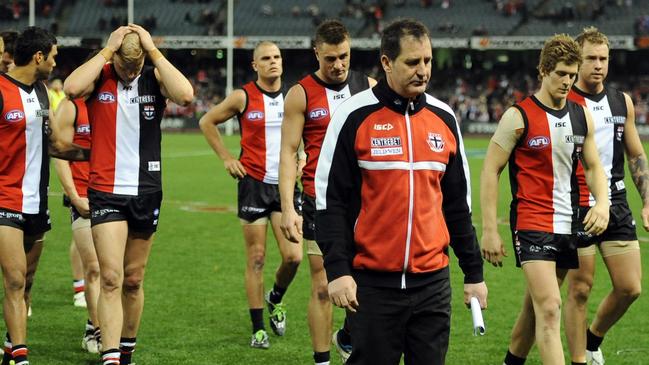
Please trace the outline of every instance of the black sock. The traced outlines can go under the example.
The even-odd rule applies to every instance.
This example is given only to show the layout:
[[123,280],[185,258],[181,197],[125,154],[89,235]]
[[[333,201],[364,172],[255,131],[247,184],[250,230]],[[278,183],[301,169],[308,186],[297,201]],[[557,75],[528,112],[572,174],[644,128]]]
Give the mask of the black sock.
[[260,330],[264,329],[263,312],[263,308],[258,308],[260,309],[251,309],[249,310],[252,323],[252,328],[253,334]]
[[2,365],[9,365],[10,360],[12,360],[11,349],[12,351],[12,345],[10,337],[8,332],[6,332],[5,340],[4,345],[4,350],[2,362]]
[[95,327],[94,333],[93,334],[95,339],[99,344],[101,341],[101,332],[100,327]]
[[12,357],[16,365],[27,365],[29,364],[27,358],[28,350],[25,344],[20,344],[18,345],[14,345],[12,348]]
[[526,358],[522,358],[512,354],[508,349],[504,362],[505,365],[522,365],[526,362]]
[[120,337],[120,365],[127,365],[131,364],[132,360],[132,355],[135,350],[136,342],[136,338],[130,338]]
[[602,337],[597,336],[590,331],[590,329],[587,329],[587,343],[586,348],[587,350],[592,352],[597,351],[603,341],[604,338]]
[[347,317],[346,317],[342,328],[338,331],[337,338],[339,344],[343,346],[351,346],[351,336],[350,329]]
[[330,355],[329,351],[325,351],[327,352],[314,352],[313,355],[314,362],[317,364],[320,363],[322,363],[330,361]]
[[85,327],[85,335],[88,336],[93,335],[95,330],[95,329],[90,319],[88,319],[86,324]]
[[102,360],[102,364],[105,365],[119,365],[120,363],[120,350],[118,349],[109,349],[101,352]]
[[271,303],[276,304],[281,303],[283,297],[287,290],[287,288],[283,288],[279,286],[278,286],[276,282],[273,286],[273,288],[270,292],[269,299]]
[[572,361],[571,364],[572,365],[587,365],[587,363],[585,362],[576,362]]

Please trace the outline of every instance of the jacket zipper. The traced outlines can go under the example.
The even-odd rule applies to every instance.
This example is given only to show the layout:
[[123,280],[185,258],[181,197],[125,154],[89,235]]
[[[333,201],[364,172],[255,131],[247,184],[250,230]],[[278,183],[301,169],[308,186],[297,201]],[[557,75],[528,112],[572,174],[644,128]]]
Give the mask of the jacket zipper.
[[[409,188],[408,211],[408,220],[406,242],[402,275],[401,282],[401,289],[406,289],[406,277],[412,234],[413,215],[414,205],[414,162],[412,142],[412,134],[408,109],[406,108],[405,116],[407,132],[408,144],[409,174]],[[408,107],[414,109],[412,102],[409,102]]]

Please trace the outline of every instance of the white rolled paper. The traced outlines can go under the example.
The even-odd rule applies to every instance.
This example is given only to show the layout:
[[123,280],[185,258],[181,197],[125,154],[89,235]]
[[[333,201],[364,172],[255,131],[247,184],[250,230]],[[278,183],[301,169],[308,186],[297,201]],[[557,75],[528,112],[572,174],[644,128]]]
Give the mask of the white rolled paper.
[[474,336],[484,335],[486,331],[482,314],[481,306],[477,297],[471,297],[470,302],[470,306],[472,315]]

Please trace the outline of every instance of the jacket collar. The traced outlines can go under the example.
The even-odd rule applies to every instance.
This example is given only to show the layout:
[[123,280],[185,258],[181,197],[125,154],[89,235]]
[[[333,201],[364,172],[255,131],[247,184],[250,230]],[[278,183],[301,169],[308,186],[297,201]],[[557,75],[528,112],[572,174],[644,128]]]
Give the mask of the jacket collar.
[[414,114],[423,109],[426,103],[426,98],[424,94],[421,94],[411,99],[406,98],[398,94],[390,88],[385,78],[382,78],[373,89],[374,93],[381,103],[381,104],[398,113],[403,114],[407,112],[410,114]]

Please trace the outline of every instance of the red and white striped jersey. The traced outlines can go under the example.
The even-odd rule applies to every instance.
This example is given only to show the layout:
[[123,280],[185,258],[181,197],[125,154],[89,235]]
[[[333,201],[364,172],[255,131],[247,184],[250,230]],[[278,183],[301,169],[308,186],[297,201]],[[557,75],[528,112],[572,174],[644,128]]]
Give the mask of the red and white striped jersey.
[[510,158],[509,166],[513,200],[512,205],[511,228],[515,230],[531,230],[561,234],[572,234],[576,226],[576,217],[579,193],[576,176],[577,165],[583,149],[583,145],[587,131],[587,126],[583,107],[568,100],[563,110],[555,110],[547,107],[532,95],[514,106],[522,113],[525,129]]
[[106,64],[91,96],[87,99],[88,113],[90,120],[92,141],[90,163],[89,188],[98,191],[123,195],[136,195],[161,191],[161,136],[160,125],[166,102],[154,73],[154,67],[145,66],[139,76],[128,85],[122,83],[117,76],[112,64]]
[[241,133],[241,153],[240,160],[249,175],[256,180],[271,184],[278,184],[278,174],[281,139],[281,125],[283,117],[284,101],[284,95],[282,91],[272,92],[263,91],[255,82],[250,82],[241,87],[246,95],[246,107],[238,116]]
[[[72,101],[75,108],[75,117],[74,122],[75,132],[73,142],[78,145],[84,148],[91,148],[91,143],[90,126],[86,104],[84,100],[80,98]],[[71,161],[69,162],[76,191],[80,197],[87,197],[87,193],[89,174],[89,161]]]
[[298,82],[304,89],[306,96],[306,107],[303,134],[304,149],[307,156],[307,162],[303,169],[302,182],[304,193],[311,197],[315,198],[314,178],[321,147],[331,116],[344,101],[351,96],[369,87],[368,77],[361,73],[350,71],[346,81],[339,84],[327,84],[316,76],[315,73],[308,75]]
[[47,149],[48,143],[47,137],[49,100],[46,86],[40,81],[30,85],[25,85],[6,74],[0,74],[0,208],[28,214],[36,214],[47,211],[47,193],[49,185],[49,157]]
[[[624,94],[617,89],[606,87],[601,93],[594,95],[584,92],[573,86],[567,98],[587,108],[593,117],[594,135],[600,159],[606,176],[608,180],[609,196],[612,204],[626,203],[626,192],[624,182],[624,163],[625,159],[624,134],[625,124],[627,117],[627,109]],[[580,206],[593,206],[595,201],[586,184],[583,168],[580,163],[578,170],[578,179],[580,190]]]

